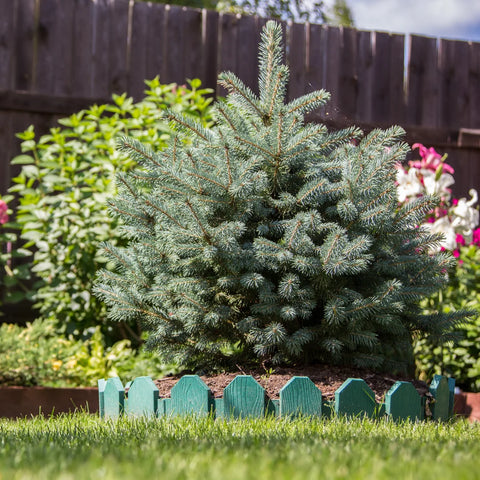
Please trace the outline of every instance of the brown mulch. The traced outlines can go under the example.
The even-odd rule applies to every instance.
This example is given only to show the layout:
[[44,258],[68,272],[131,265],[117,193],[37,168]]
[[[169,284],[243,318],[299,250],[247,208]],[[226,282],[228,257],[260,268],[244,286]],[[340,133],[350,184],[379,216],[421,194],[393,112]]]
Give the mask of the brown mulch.
[[[204,375],[200,377],[211,390],[215,398],[222,397],[224,388],[238,375],[252,375],[259,384],[265,389],[268,396],[272,399],[279,399],[279,390],[294,376],[308,376],[321,391],[323,396],[327,400],[333,400],[335,392],[348,378],[360,378],[366,381],[375,394],[376,402],[384,401],[384,396],[397,380],[410,381],[422,397],[430,391],[427,384],[421,381],[406,377],[384,374],[380,374],[365,370],[329,366],[325,365],[314,365],[300,368],[293,367],[283,368],[276,368],[270,373],[262,369],[252,370],[239,368],[236,372],[215,374],[208,376]],[[155,383],[159,390],[160,397],[170,397],[170,390],[181,377],[182,376],[169,376],[156,380]]]

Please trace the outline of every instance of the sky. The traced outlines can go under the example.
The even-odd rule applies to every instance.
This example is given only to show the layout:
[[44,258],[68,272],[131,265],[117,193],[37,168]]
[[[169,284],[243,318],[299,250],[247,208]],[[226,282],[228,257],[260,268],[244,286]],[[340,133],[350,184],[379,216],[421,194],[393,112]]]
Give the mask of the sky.
[[352,12],[356,28],[367,30],[385,31],[397,33],[407,33],[452,39],[467,40],[480,42],[480,0],[346,0]]

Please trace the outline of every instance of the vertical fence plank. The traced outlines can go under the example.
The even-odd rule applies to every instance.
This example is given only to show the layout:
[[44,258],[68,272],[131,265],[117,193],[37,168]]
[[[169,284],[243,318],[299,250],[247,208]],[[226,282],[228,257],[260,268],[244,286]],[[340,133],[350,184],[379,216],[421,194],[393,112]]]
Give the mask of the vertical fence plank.
[[448,378],[447,381],[448,381],[449,395],[449,417],[452,417],[453,415],[454,404],[455,398],[455,379],[453,378]]
[[397,381],[386,394],[385,398],[386,410],[386,414],[395,421],[409,419],[410,421],[421,420],[422,418],[422,405],[421,398],[413,385],[409,382],[405,382]]
[[104,392],[104,416],[107,418],[118,418],[122,414],[124,410],[125,400],[125,393],[124,388],[121,381],[117,376],[113,378],[109,378],[106,382]]
[[431,408],[432,412],[432,416],[434,420],[440,420],[444,421],[448,420],[449,416],[450,393],[447,378],[442,376],[435,375],[433,380],[430,386],[430,393],[434,396],[434,401]]
[[339,115],[343,116],[347,123],[352,124],[356,118],[358,89],[358,79],[356,70],[357,58],[357,34],[356,30],[349,28],[343,28],[341,31],[341,46],[338,90],[339,108]]
[[34,65],[35,61],[34,54],[34,42],[37,35],[37,27],[38,13],[35,7],[35,0],[17,0],[16,7],[15,34],[15,66],[14,89],[27,91],[31,90],[34,79],[35,72]]
[[288,96],[291,101],[303,95],[306,89],[306,80],[305,76],[306,72],[306,63],[307,51],[306,36],[307,26],[304,24],[292,23],[290,26],[290,33],[288,39],[288,63],[290,71],[290,77],[288,87]]
[[326,27],[327,45],[325,72],[325,89],[331,94],[331,98],[327,105],[325,114],[327,119],[334,121],[339,117],[339,103],[340,105],[339,90],[340,62],[339,54],[341,45],[340,27]]
[[168,83],[175,82],[182,85],[185,81],[183,58],[184,44],[186,32],[183,31],[182,13],[182,7],[176,6],[167,6],[165,10],[167,26],[166,39],[165,76],[163,82]]
[[[237,25],[239,16],[230,14],[220,14],[218,26],[219,31],[218,33],[219,37],[218,41],[219,45],[218,50],[217,68],[219,73],[226,71],[237,72],[237,58],[236,54],[237,36]],[[227,92],[223,87],[217,86],[216,93],[221,96],[225,96]]]
[[14,133],[12,129],[12,124],[11,120],[13,115],[10,111],[4,112],[0,111],[0,144],[2,147],[0,161],[0,194],[5,194],[10,186],[11,175],[10,172],[10,165],[9,163],[14,154]]
[[219,16],[218,12],[204,9],[202,12],[203,18],[203,35],[202,48],[204,52],[204,61],[202,81],[206,87],[216,90],[217,86],[217,77],[218,73],[217,58],[218,42]]
[[325,70],[327,30],[323,25],[309,24],[307,32],[306,61],[305,82],[307,91],[313,91],[321,89],[325,87]]
[[147,62],[148,62],[146,45],[148,37],[148,30],[150,13],[152,9],[152,4],[141,2],[135,2],[133,6],[131,34],[130,55],[128,82],[128,92],[137,102],[142,98],[145,87],[144,81],[147,76]]
[[99,415],[102,419],[105,415],[105,400],[104,395],[106,383],[106,379],[99,379],[97,383],[98,387],[99,401]]
[[356,120],[360,120],[366,122],[372,121],[373,93],[373,80],[374,70],[372,44],[372,39],[373,33],[366,31],[359,31],[357,34],[357,58],[356,65],[358,88],[357,105]]
[[73,32],[72,56],[75,60],[72,65],[72,90],[78,97],[89,97],[93,96],[92,91],[93,61],[93,25],[95,4],[90,0],[76,0],[75,5]]
[[97,0],[93,10],[92,51],[92,96],[96,98],[109,98],[110,94],[109,87],[109,73],[110,25],[110,4],[109,0]]
[[479,107],[471,105],[468,93],[468,43],[454,40],[450,40],[440,39],[439,50],[439,67],[441,74],[442,81],[441,90],[442,103],[441,108],[441,118],[442,126],[456,128],[469,126],[469,109]]
[[469,126],[473,128],[478,128],[480,125],[480,108],[477,107],[480,105],[480,43],[473,42],[469,46],[469,90],[470,105],[469,112]]
[[[165,4],[161,4],[153,3],[151,7],[149,16],[146,43],[143,47],[146,52],[146,79],[150,80],[159,75],[160,81],[164,83],[164,67],[166,52],[165,31],[166,33]],[[130,71],[130,76],[134,73]]]
[[150,377],[146,376],[134,378],[128,390],[128,404],[126,408],[126,413],[131,416],[156,416],[158,407],[159,393],[158,389]]
[[408,111],[407,120],[410,125],[420,125],[437,126],[439,123],[439,107],[440,103],[438,77],[438,65],[437,44],[436,39],[415,35],[410,37],[409,51],[408,76]]
[[375,54],[373,60],[373,71],[372,102],[373,106],[372,111],[372,119],[377,122],[390,123],[403,123],[405,119],[404,88],[404,36],[378,32],[375,32]]
[[198,375],[184,375],[174,386],[171,392],[172,414],[177,415],[183,415],[194,414],[198,416],[208,416],[212,410],[214,405],[212,392]]
[[363,379],[348,378],[335,393],[335,411],[338,415],[357,416],[364,416],[373,417],[377,406],[374,393]]
[[204,52],[202,46],[202,11],[195,9],[188,9],[184,7],[182,11],[181,17],[183,25],[183,31],[188,33],[186,36],[184,32],[182,59],[183,57],[183,77],[181,83],[185,83],[187,79],[191,79],[200,77],[203,70]]
[[255,92],[258,93],[257,78],[258,74],[257,63],[258,65],[257,54],[258,44],[260,37],[257,27],[257,23],[258,17],[250,16],[243,16],[238,19],[237,30],[237,45],[234,53],[237,57],[237,67],[235,72],[246,85]]
[[280,391],[280,414],[282,417],[289,416],[316,416],[320,417],[322,414],[322,396],[321,392],[315,385],[310,378],[295,376],[289,380],[285,386]]
[[238,375],[224,390],[224,415],[228,417],[238,418],[251,417],[261,417],[265,415],[265,391],[251,375]]
[[[110,3],[109,8],[110,27],[109,34],[109,98],[112,93],[120,94],[127,91],[128,66],[127,62],[128,38],[129,6],[129,0],[116,0]],[[147,51],[147,43],[142,47]]]
[[73,60],[73,37],[74,3],[61,0],[41,0],[39,11],[39,32],[38,36],[35,87],[35,91],[41,93],[67,95],[72,93],[71,77]]
[[15,46],[14,42],[15,9],[15,1],[11,0],[0,0],[0,12],[2,12],[0,16],[0,90],[7,90],[12,87],[13,77],[14,47]]

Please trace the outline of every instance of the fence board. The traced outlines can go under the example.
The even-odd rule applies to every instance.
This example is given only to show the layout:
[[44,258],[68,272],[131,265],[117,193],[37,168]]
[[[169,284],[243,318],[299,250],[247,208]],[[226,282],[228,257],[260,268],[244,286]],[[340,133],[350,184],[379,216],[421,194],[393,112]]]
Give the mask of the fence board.
[[357,416],[361,416],[365,415],[369,417],[373,417],[376,409],[375,395],[365,381],[361,379],[349,378],[335,393],[335,411],[338,415]]
[[372,81],[374,73],[373,68],[372,32],[364,31],[357,32],[357,57],[356,66],[358,87],[357,106],[356,120],[362,120],[366,122],[372,121],[372,110],[373,102]]
[[204,53],[202,46],[202,14],[201,10],[183,8],[181,16],[183,27],[182,28],[184,32],[188,32],[188,35],[183,35],[184,39],[183,44],[183,49],[181,57],[181,63],[183,67],[181,83],[185,83],[185,79],[191,79],[200,76],[203,69]]
[[373,62],[372,95],[372,102],[373,108],[372,115],[372,119],[377,122],[403,123],[404,119],[404,93],[403,89],[404,37],[401,35],[392,35],[387,33],[375,32],[375,54]]
[[39,5],[38,48],[36,55],[36,73],[34,91],[41,93],[52,93],[66,95],[72,93],[71,82],[72,65],[74,60],[72,55],[73,39],[74,3],[61,0],[42,0]]
[[405,420],[409,419],[410,421],[421,420],[423,416],[422,413],[422,404],[420,396],[414,386],[409,382],[405,382],[397,381],[387,393],[385,397],[386,399],[385,405],[386,409],[386,414],[390,416],[394,421]]
[[469,101],[468,90],[468,43],[452,40],[441,39],[439,49],[439,63],[442,80],[441,92],[442,100],[442,108],[441,112],[442,124],[447,126],[466,127],[470,126],[468,110],[471,106]]
[[184,375],[174,386],[171,391],[172,413],[178,415],[194,414],[200,416],[208,416],[212,410],[214,405],[212,392],[198,375]]
[[326,27],[327,44],[325,72],[325,89],[330,92],[331,98],[327,105],[325,114],[327,119],[334,122],[339,116],[340,93],[339,88],[340,60],[339,54],[341,46],[340,29],[337,27]]
[[[473,128],[480,128],[480,108],[477,107],[480,105],[480,43],[473,43],[469,45],[469,69],[468,73],[470,106],[469,111],[470,115],[469,120],[469,125]],[[476,104],[477,108],[474,108]]]
[[290,379],[287,383],[280,391],[280,414],[282,417],[303,415],[310,416],[316,416],[320,417],[322,414],[322,396],[321,392],[315,385],[310,378],[295,376]]
[[15,67],[14,88],[17,90],[30,90],[34,81],[35,70],[34,69],[33,44],[37,29],[37,25],[35,4],[35,0],[16,0],[15,41],[15,51],[14,55],[15,61]]
[[239,375],[225,388],[223,397],[224,415],[235,418],[254,417],[261,417],[265,415],[265,391],[251,375]]
[[145,416],[152,417],[157,415],[159,395],[159,390],[150,377],[146,376],[137,377],[131,384],[128,390],[128,404],[126,410],[126,414],[133,416]]
[[433,396],[435,401],[433,403],[431,408],[432,412],[432,418],[435,420],[447,421],[449,417],[450,403],[450,393],[447,378],[442,376],[435,375],[430,387],[430,392]]
[[[145,45],[142,46],[146,52],[146,70],[145,79],[151,80],[157,76],[160,76],[160,81],[164,82],[164,76],[165,70],[164,66],[166,53],[166,48],[165,33],[166,29],[165,4],[155,4],[150,10],[148,21],[148,26]],[[132,70],[129,75],[133,75]],[[145,84],[142,88],[145,89]]]
[[204,9],[202,13],[203,17],[203,38],[202,47],[204,51],[204,64],[201,78],[205,87],[212,88],[214,91],[217,87],[217,73],[218,69],[217,65],[218,47],[219,13]]
[[437,126],[439,123],[439,104],[438,65],[437,44],[436,39],[419,36],[414,36],[410,37],[409,52],[408,79],[408,120],[409,124],[420,124],[432,126]]
[[358,83],[358,79],[356,73],[357,43],[356,39],[357,31],[349,28],[343,28],[341,31],[341,58],[338,89],[339,91],[339,109],[341,114],[345,116],[353,123],[356,115],[357,107]]
[[110,29],[110,4],[109,0],[97,0],[93,10],[92,53],[92,95],[99,97],[110,97],[109,81],[109,61],[110,37],[109,33]]
[[306,42],[306,26],[303,24],[293,23],[290,27],[290,33],[288,41],[289,45],[288,54],[288,62],[290,70],[290,77],[288,87],[288,95],[289,99],[294,99],[301,96],[305,93],[306,79],[305,81],[306,67],[306,51],[307,47]]
[[168,83],[172,82],[176,82],[183,85],[185,81],[183,59],[185,33],[183,30],[182,13],[182,8],[177,6],[167,6],[165,12],[167,19],[168,28],[166,34],[166,43],[167,47],[165,61],[166,71],[164,81]]
[[75,60],[72,65],[72,90],[76,96],[80,96],[89,97],[93,96],[92,84],[93,68],[93,36],[94,4],[89,0],[76,0],[75,5],[73,32],[72,56]]
[[14,53],[14,42],[15,2],[11,0],[0,0],[0,12],[2,12],[0,19],[0,90],[5,89],[10,89],[12,85]]
[[[109,96],[113,93],[120,94],[126,92],[128,88],[127,86],[128,82],[128,60],[127,56],[129,37],[128,39],[129,16],[129,0],[116,0],[110,3],[109,19],[110,17],[110,27],[109,34],[110,38],[109,59]],[[149,51],[146,47],[147,43],[143,46],[144,51]]]
[[[228,71],[235,73],[237,73],[237,58],[236,54],[237,36],[237,28],[238,18],[236,15],[228,14],[219,14],[218,35],[219,35],[218,42],[219,46],[218,51],[217,68],[219,72]],[[227,93],[225,89],[217,86],[217,95],[225,96]]]
[[144,79],[147,79],[147,62],[148,62],[146,45],[148,40],[149,22],[150,14],[152,9],[152,5],[144,2],[135,2],[133,8],[132,19],[130,55],[128,85],[128,93],[138,101],[143,97],[143,92],[145,89]]
[[109,418],[118,418],[124,412],[125,402],[125,392],[122,383],[118,377],[116,377],[107,379],[103,393],[104,401],[104,417]]
[[231,53],[236,55],[237,66],[241,64],[241,71],[237,69],[236,73],[240,76],[240,78],[249,88],[258,94],[258,83],[257,52],[260,35],[257,29],[257,21],[258,17],[248,16],[243,16],[238,19],[237,28],[237,42],[235,51]]

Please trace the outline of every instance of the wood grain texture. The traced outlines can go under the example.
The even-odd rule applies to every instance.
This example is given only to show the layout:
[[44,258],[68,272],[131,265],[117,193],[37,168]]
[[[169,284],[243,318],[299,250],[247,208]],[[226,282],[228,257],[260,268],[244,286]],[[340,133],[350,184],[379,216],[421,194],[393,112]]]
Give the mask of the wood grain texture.
[[265,414],[265,391],[251,375],[239,375],[225,388],[223,397],[224,403],[224,415],[228,417],[238,418],[253,417],[263,417]]
[[118,417],[123,414],[124,410],[125,402],[125,393],[124,388],[121,381],[117,376],[113,378],[109,378],[106,382],[104,392],[104,417],[113,419]]
[[15,2],[11,0],[0,0],[0,75],[0,89],[12,89],[13,79],[14,58],[15,46],[14,26],[15,24]]
[[285,386],[280,391],[280,415],[283,417],[290,416],[294,417],[299,416],[316,416],[320,417],[322,414],[322,396],[321,392],[315,385],[310,378],[295,376],[289,380]]
[[450,392],[447,379],[446,377],[435,375],[433,380],[430,386],[430,392],[434,399],[434,401],[431,407],[432,414],[432,418],[435,420],[447,421],[449,417],[450,403]]
[[344,415],[354,417],[358,416],[360,417],[367,416],[371,418],[374,417],[376,407],[375,396],[373,392],[363,379],[359,379],[349,378],[335,393],[335,411],[337,415]]
[[194,414],[198,416],[207,416],[211,413],[214,406],[212,392],[198,375],[184,375],[174,386],[171,391],[172,407],[172,415],[183,415]]
[[132,383],[128,391],[128,404],[125,412],[130,416],[145,416],[149,417],[156,416],[157,414],[159,395],[159,391],[150,377],[147,376],[137,377]]
[[99,379],[97,383],[98,388],[99,400],[99,414],[101,418],[103,418],[105,414],[104,392],[105,391],[106,381],[105,379]]
[[422,419],[422,404],[421,399],[417,391],[410,382],[397,381],[386,394],[385,401],[386,414],[395,421],[403,420],[407,420],[413,421]]

